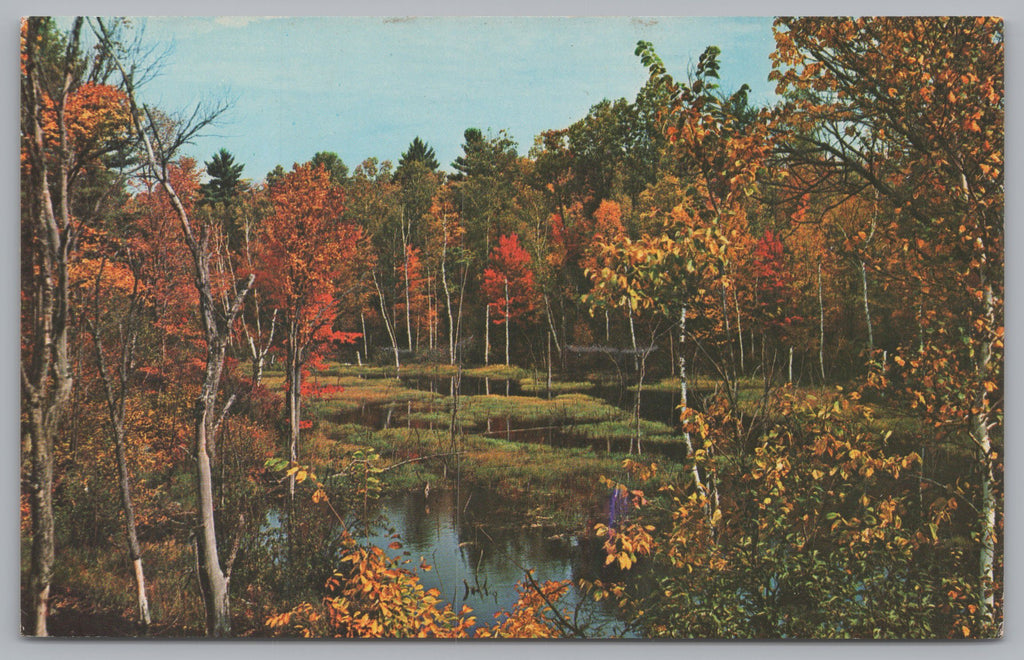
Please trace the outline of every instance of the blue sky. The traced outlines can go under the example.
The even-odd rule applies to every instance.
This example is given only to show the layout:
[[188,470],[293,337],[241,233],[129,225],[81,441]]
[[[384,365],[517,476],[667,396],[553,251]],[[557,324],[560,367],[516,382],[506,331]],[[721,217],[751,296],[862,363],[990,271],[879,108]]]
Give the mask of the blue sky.
[[139,93],[144,101],[168,111],[186,110],[199,102],[232,101],[231,110],[187,151],[202,163],[223,146],[245,165],[244,177],[260,180],[278,163],[288,168],[322,150],[337,152],[351,169],[368,156],[395,161],[417,134],[433,146],[444,169],[461,153],[463,131],[471,126],[495,132],[507,128],[524,154],[540,131],[568,126],[604,98],[634,97],[647,75],[634,50],[637,40],[651,41],[673,75],[683,78],[708,44],[722,48],[722,88],[733,89],[745,81],[752,86],[754,101],[769,101],[772,91],[766,79],[773,42],[770,18],[462,18],[456,17],[401,19],[342,17],[253,18],[231,17],[140,18],[147,44],[167,50],[160,75]]

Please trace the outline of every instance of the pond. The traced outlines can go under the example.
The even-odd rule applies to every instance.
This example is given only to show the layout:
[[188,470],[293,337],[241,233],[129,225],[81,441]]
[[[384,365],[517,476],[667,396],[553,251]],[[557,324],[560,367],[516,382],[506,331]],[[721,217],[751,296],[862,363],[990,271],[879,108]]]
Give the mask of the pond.
[[[565,596],[557,603],[560,612],[592,638],[634,636],[623,632],[625,626],[607,600],[597,602],[580,590],[579,579],[608,579],[608,569],[604,567],[604,552],[598,540],[555,533],[538,525],[520,524],[513,513],[495,503],[493,495],[468,489],[464,491],[431,489],[428,495],[421,491],[407,492],[383,498],[375,511],[377,523],[369,534],[355,536],[360,543],[378,546],[391,557],[404,557],[412,561],[405,567],[417,572],[425,589],[437,589],[442,600],[451,604],[457,613],[465,604],[472,609],[477,626],[488,626],[496,622],[496,613],[511,610],[518,599],[517,584],[526,580],[526,571],[532,568],[535,582],[571,580],[572,584]],[[284,533],[284,515],[272,509],[263,533]],[[389,548],[396,535],[402,547],[397,549]],[[421,558],[432,570],[419,570]]]
[[[403,549],[386,551],[394,557],[407,551],[415,566],[421,556],[433,569],[419,574],[425,588],[436,588],[457,612],[464,604],[471,607],[479,625],[492,625],[497,611],[510,610],[518,598],[515,585],[524,580],[526,569],[533,569],[533,577],[539,585],[548,580],[570,580],[574,583],[560,605],[586,627],[589,637],[605,637],[618,634],[623,627],[606,601],[596,603],[578,588],[578,579],[598,577],[603,565],[603,552],[597,543],[566,535],[553,536],[539,527],[512,525],[508,519],[487,519],[502,513],[489,506],[483,495],[463,492],[431,490],[428,497],[422,492],[406,493],[382,500],[380,512],[387,526],[399,534]],[[370,543],[386,549],[392,538],[384,530],[365,538]]]

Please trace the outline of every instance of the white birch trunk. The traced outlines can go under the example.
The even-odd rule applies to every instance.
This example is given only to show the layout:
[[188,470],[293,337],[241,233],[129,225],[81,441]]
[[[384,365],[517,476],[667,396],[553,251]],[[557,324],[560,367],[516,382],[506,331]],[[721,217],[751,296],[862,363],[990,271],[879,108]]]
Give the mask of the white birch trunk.
[[703,493],[705,489],[695,459],[695,453],[690,434],[685,428],[689,421],[688,408],[688,387],[685,355],[686,321],[687,309],[685,305],[681,308],[680,322],[679,349],[679,356],[678,361],[679,365],[681,406],[681,423],[684,428],[684,438],[688,456],[693,461],[691,471],[697,490]]
[[510,306],[508,282],[506,277],[504,282],[505,302],[505,366],[510,367]]
[[[991,405],[986,388],[979,384],[970,418],[970,431],[977,448],[978,460],[982,471],[981,488],[981,549],[979,555],[979,576],[982,587],[979,601],[980,615],[991,623],[994,619],[995,597],[995,577],[994,572],[997,536],[997,502],[992,455],[993,451],[989,428]],[[983,378],[989,373],[992,354],[992,340],[981,341],[976,353],[975,372]],[[984,315],[990,327],[995,323],[995,304],[992,286],[986,285],[983,294]]]
[[873,353],[874,349],[873,331],[871,314],[870,309],[868,293],[868,282],[864,260],[859,260],[859,264],[861,276],[863,305],[867,329],[867,336],[869,352]]
[[377,291],[380,309],[391,344],[393,352],[396,369],[396,379],[399,375],[401,366],[400,364],[399,351],[396,336],[386,310],[386,306],[382,290],[377,282],[375,273],[373,279],[376,291]]
[[485,303],[485,345],[484,364],[485,366],[489,365],[490,343],[490,335],[489,331],[490,327],[490,305]]

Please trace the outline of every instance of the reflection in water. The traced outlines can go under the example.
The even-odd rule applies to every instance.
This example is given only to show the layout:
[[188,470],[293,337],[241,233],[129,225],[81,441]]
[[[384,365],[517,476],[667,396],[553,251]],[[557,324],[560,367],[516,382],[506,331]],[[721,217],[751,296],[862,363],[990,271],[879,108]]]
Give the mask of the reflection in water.
[[[680,393],[678,389],[664,390],[645,388],[640,403],[640,415],[643,419],[664,423],[677,430],[681,427],[679,416]],[[462,375],[458,386],[461,395],[491,395],[500,388],[506,396],[534,396],[537,392],[524,390],[517,381],[508,379],[494,379]],[[595,383],[588,389],[587,393],[623,410],[632,411],[635,394],[627,385],[635,386],[635,383],[613,382]],[[434,378],[402,378],[403,386],[430,392],[441,392],[439,384],[442,380],[447,385],[452,378],[432,377]],[[443,391],[448,394],[448,386]]]
[[[608,439],[585,433],[576,428],[570,417],[553,413],[552,417],[540,420],[533,418],[525,420],[507,414],[486,418],[477,425],[467,426],[468,430],[492,437],[522,443],[535,443],[561,448],[589,448],[598,453],[610,450],[624,452],[629,448],[629,440],[625,438]],[[404,405],[399,403],[365,403],[355,410],[331,414],[328,418],[337,423],[355,423],[376,430],[393,428],[400,426],[430,430],[442,428],[430,414],[438,412],[447,413],[450,409],[447,403],[405,401]],[[679,391],[648,390],[641,399],[640,416],[646,420],[665,423],[677,432],[681,430],[678,412]],[[590,390],[591,394],[620,409],[631,408],[634,394],[620,384],[594,385]],[[444,392],[449,397],[454,386],[454,378],[402,378],[404,386],[434,393]],[[492,392],[491,379],[463,376],[459,381],[460,395],[476,395]],[[686,453],[682,443],[648,447],[647,451],[681,460]],[[498,384],[503,383],[506,394],[520,396],[527,395],[515,381],[499,379]],[[428,413],[426,418],[413,418],[416,412]]]
[[403,549],[386,551],[396,557],[405,552],[416,567],[421,556],[433,569],[419,574],[425,588],[436,588],[457,612],[465,604],[472,608],[478,625],[492,625],[496,611],[511,609],[517,599],[515,585],[524,579],[525,570],[532,567],[537,583],[549,580],[571,580],[575,583],[561,603],[571,613],[579,605],[581,622],[586,623],[588,635],[598,637],[620,634],[621,625],[606,602],[596,603],[578,590],[575,584],[581,577],[595,578],[601,566],[600,553],[592,553],[574,539],[550,538],[539,528],[513,528],[483,523],[489,517],[492,521],[501,514],[486,506],[486,497],[457,496],[454,491],[431,489],[428,498],[418,491],[386,499],[381,504],[385,529],[360,540],[386,549],[391,541],[391,530],[400,535]]

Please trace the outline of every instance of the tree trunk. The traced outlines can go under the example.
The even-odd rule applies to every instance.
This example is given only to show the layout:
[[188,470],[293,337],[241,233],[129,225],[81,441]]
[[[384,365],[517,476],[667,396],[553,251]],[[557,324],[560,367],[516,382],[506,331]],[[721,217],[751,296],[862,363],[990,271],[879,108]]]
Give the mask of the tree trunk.
[[822,287],[821,266],[820,260],[817,265],[817,286],[819,310],[819,363],[822,386],[824,386],[825,382],[824,347],[825,340],[824,325],[824,313]]
[[404,221],[404,205],[401,209],[402,218],[401,218],[403,238],[403,246],[404,250],[403,261],[404,283],[404,290],[407,332],[407,346],[409,351],[413,352],[413,339],[411,319],[410,297],[409,290],[410,286],[409,281],[409,246],[407,242],[406,229]]
[[151,623],[151,617],[146,590],[146,582],[140,543],[137,534],[137,529],[131,492],[130,479],[127,468],[123,425],[120,430],[115,431],[115,445],[119,484],[123,510],[125,517],[126,538],[136,584],[137,603],[139,610],[140,621],[144,628],[148,628]]
[[561,345],[556,331],[548,297],[546,293],[543,296],[548,324],[555,347],[559,354],[560,362],[564,368],[564,357]]
[[681,309],[680,321],[679,350],[678,365],[679,363],[681,423],[684,431],[684,438],[687,450],[687,456],[693,461],[691,471],[698,492],[704,492],[704,487],[696,461],[694,460],[695,454],[690,434],[686,427],[689,421],[688,408],[688,388],[685,353],[686,325],[687,309],[685,305]]
[[54,554],[54,525],[52,501],[53,477],[53,438],[43,421],[44,416],[41,409],[30,410],[31,422],[32,455],[30,500],[32,541],[28,581],[33,615],[33,634],[42,637],[48,636],[47,624],[49,596],[53,572]]
[[[461,324],[463,317],[463,305],[465,300],[466,284],[469,272],[469,268],[464,266],[462,272],[462,280],[460,284],[460,291],[457,310],[455,340],[456,351],[458,349],[458,343],[461,337]],[[462,365],[461,364],[461,360],[457,361]]]
[[360,310],[360,317],[362,332],[362,336],[364,348],[364,355],[368,362],[369,361],[368,342],[368,337],[366,329],[365,314],[363,310]]
[[[52,98],[59,135],[56,182],[49,179],[47,142],[43,128],[44,95],[40,78],[38,45],[43,27],[42,18],[29,18],[26,24],[23,94],[23,140],[28,154],[29,172],[27,195],[29,210],[27,221],[32,243],[33,275],[22,286],[31,315],[31,333],[21,366],[22,393],[30,441],[30,460],[28,484],[32,533],[28,585],[33,616],[32,630],[35,636],[47,636],[48,605],[55,558],[53,504],[54,468],[53,443],[71,395],[73,384],[67,345],[71,311],[69,294],[68,269],[74,230],[70,212],[70,150],[65,112],[65,106],[73,81],[75,62],[83,20],[75,18],[67,43],[61,87]],[[57,205],[51,195],[51,183],[56,183]]]
[[391,344],[396,368],[396,378],[399,376],[401,367],[400,363],[399,352],[396,336],[386,310],[386,305],[383,293],[377,281],[375,273],[373,273],[373,280],[378,297],[381,312]]
[[738,298],[738,293],[734,288],[734,301],[736,312],[736,317],[737,335],[739,347],[739,354],[740,372],[741,374],[745,373],[745,360],[744,341],[741,322],[741,311]]
[[504,284],[505,300],[505,366],[510,367],[510,306],[508,285],[508,281],[506,277]]
[[547,334],[547,387],[546,386],[547,394],[547,398],[550,399],[552,394],[552,360],[551,337],[550,330]]
[[196,470],[199,500],[199,530],[197,535],[199,563],[199,579],[206,612],[206,635],[212,637],[225,637],[230,635],[230,611],[227,579],[219,560],[214,509],[211,461],[209,451],[210,406],[203,402],[204,396],[197,403],[195,420],[196,446]]
[[262,345],[258,345],[251,334],[246,330],[252,363],[252,384],[254,388],[259,386],[262,381],[262,377],[265,365],[266,356],[271,348],[276,330],[276,322],[278,311],[275,307],[272,313],[270,332],[269,336],[265,344],[262,343],[262,336],[259,306],[257,302],[256,309],[256,337],[260,339]]
[[[289,459],[292,464],[297,463],[300,437],[301,411],[301,366],[300,351],[297,345],[298,333],[297,323],[293,320],[289,322],[288,342],[286,356],[287,395],[286,408],[289,425]],[[290,475],[289,480],[289,497],[294,499],[295,483],[295,475]]]
[[634,425],[629,452],[632,455],[635,443],[637,456],[642,455],[641,434],[641,415],[640,417],[642,390],[644,381],[646,366],[646,361],[648,353],[645,351],[640,360],[640,365],[638,371],[637,388],[634,405],[634,410],[633,421]]
[[[197,236],[187,212],[169,180],[167,167],[171,154],[162,153],[157,157],[148,129],[144,126],[134,93],[134,80],[119,58],[117,46],[111,39],[101,19],[97,19],[97,37],[120,73],[124,83],[133,125],[142,142],[151,176],[159,182],[176,215],[192,260],[194,283],[198,294],[200,318],[206,347],[204,380],[195,404],[194,415],[198,530],[196,535],[199,566],[199,579],[206,611],[206,634],[214,638],[230,635],[230,617],[228,577],[219,560],[217,547],[211,462],[216,434],[234,399],[230,397],[218,415],[216,411],[217,398],[228,339],[234,322],[256,277],[250,273],[227,309],[217,310],[213,297],[210,273],[210,251],[206,232],[201,230]],[[156,129],[150,117],[150,129]]]
[[867,329],[867,337],[869,353],[873,353],[874,349],[873,329],[868,294],[868,282],[864,260],[859,260],[859,264],[861,276],[863,305]]
[[639,358],[636,339],[635,328],[632,311],[629,311],[629,324],[632,349],[633,349],[634,367],[636,371],[639,371]]
[[[982,384],[978,386],[970,417],[970,432],[976,445],[979,465],[981,469],[981,494],[980,525],[981,549],[979,555],[979,576],[981,587],[979,598],[980,615],[990,623],[994,623],[995,591],[995,561],[998,530],[997,523],[997,507],[996,482],[993,464],[993,451],[989,428],[991,405],[986,387]],[[975,372],[983,380],[989,375],[993,343],[991,339],[980,341],[975,356]],[[991,284],[986,284],[983,291],[983,315],[990,329],[995,325],[994,294]]]
[[452,310],[450,290],[447,280],[446,267],[447,241],[448,236],[447,231],[447,227],[445,224],[442,250],[441,265],[442,284],[445,296],[449,335],[449,361],[452,366],[456,363],[455,350],[455,325]]
[[[132,498],[130,477],[127,466],[126,447],[125,409],[136,338],[136,329],[134,315],[138,283],[136,279],[132,303],[123,324],[120,364],[116,391],[106,364],[99,328],[91,321],[87,321],[93,341],[98,371],[102,382],[108,410],[108,420],[114,445],[121,502],[125,520],[126,541],[136,583],[136,591],[140,622],[144,628],[148,628],[151,622],[141,549],[137,534],[137,528]],[[99,317],[100,311],[97,303],[94,313]]]
[[484,364],[485,366],[489,365],[490,343],[490,335],[489,331],[490,327],[490,304],[485,304],[485,343]]
[[721,284],[721,299],[723,318],[725,326],[725,334],[729,355],[729,362],[725,372],[732,372],[732,380],[735,380],[737,370],[736,353],[730,339],[731,331],[728,304],[727,292],[724,280]]

